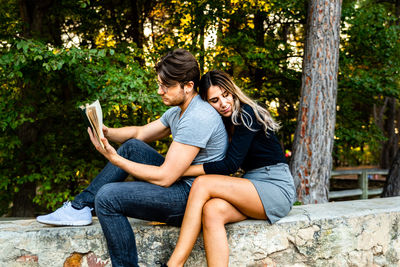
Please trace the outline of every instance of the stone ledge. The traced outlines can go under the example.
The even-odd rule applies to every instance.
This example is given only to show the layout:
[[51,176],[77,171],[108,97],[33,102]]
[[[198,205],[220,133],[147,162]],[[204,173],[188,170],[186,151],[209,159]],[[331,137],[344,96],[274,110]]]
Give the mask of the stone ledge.
[[[272,226],[263,221],[250,220],[228,225],[227,230],[230,247],[230,266],[374,266],[400,266],[400,197],[392,198],[334,202],[324,204],[295,206],[289,215]],[[92,225],[85,227],[54,227],[41,225],[33,219],[13,220],[3,218],[0,222],[0,266],[74,266],[107,267],[111,266],[108,256],[105,241],[97,218]],[[173,249],[179,233],[179,228],[132,219],[131,223],[137,239],[140,266],[155,266],[154,261],[167,259]],[[200,237],[186,266],[206,266],[205,256],[202,239]]]

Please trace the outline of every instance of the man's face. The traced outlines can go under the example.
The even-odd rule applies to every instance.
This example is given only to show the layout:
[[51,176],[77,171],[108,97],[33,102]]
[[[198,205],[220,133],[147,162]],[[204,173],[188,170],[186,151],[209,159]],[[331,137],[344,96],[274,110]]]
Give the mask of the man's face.
[[184,90],[178,82],[175,85],[171,86],[167,86],[162,83],[160,78],[159,76],[157,77],[158,81],[158,89],[157,93],[161,96],[163,103],[168,106],[178,106],[182,104],[184,102],[185,98]]

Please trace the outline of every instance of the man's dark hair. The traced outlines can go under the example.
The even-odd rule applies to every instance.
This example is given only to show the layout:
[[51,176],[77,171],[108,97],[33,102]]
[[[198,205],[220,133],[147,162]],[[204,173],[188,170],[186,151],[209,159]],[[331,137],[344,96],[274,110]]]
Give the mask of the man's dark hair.
[[194,84],[194,89],[196,92],[199,83],[200,75],[200,71],[198,63],[194,56],[188,51],[184,49],[179,48],[169,52],[156,64],[155,69],[161,80],[161,82],[167,86],[171,86],[176,85],[177,81],[182,87],[187,82],[192,81]]

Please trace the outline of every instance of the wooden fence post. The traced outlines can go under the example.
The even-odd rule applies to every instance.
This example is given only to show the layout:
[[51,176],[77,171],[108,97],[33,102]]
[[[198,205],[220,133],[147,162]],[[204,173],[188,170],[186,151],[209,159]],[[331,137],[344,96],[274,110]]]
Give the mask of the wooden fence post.
[[368,177],[367,170],[362,170],[361,175],[358,175],[359,179],[358,178],[359,186],[362,191],[362,193],[360,197],[362,199],[368,199]]

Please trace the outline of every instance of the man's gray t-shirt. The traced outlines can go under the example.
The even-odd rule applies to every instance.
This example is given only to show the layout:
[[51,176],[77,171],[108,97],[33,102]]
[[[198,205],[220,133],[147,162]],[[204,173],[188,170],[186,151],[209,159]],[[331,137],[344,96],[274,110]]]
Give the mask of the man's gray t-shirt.
[[[217,161],[223,159],[228,145],[228,137],[224,125],[220,116],[214,108],[206,102],[201,99],[199,95],[196,95],[191,101],[182,116],[180,117],[181,108],[177,106],[169,109],[161,116],[161,121],[165,126],[170,128],[172,135],[174,141],[185,144],[195,146],[201,148],[198,154],[192,162],[195,165],[213,161]],[[184,180],[190,185],[193,183],[194,178],[189,178]]]

